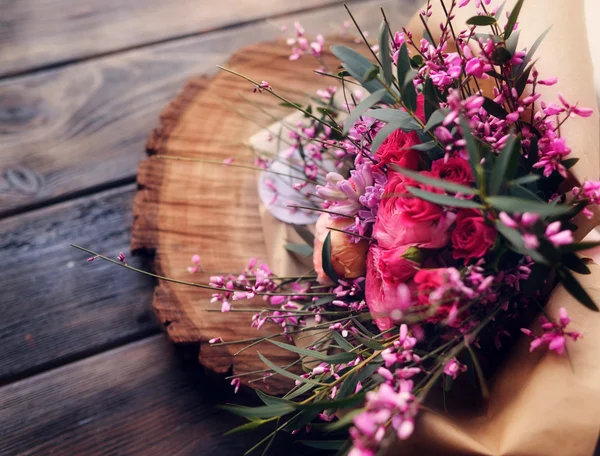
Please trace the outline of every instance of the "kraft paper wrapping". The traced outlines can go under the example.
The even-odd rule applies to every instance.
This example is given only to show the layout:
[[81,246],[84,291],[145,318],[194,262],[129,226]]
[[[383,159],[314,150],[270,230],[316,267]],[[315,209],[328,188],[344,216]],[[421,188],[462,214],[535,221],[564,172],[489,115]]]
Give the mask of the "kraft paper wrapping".
[[[562,456],[593,456],[600,430],[600,313],[592,312],[576,301],[560,286],[553,293],[546,308],[549,315],[556,318],[560,307],[565,307],[572,321],[568,329],[583,332],[583,337],[576,342],[568,342],[568,355],[562,356],[541,349],[529,354],[530,338],[522,336],[496,375],[490,381],[490,397],[484,412],[474,416],[455,418],[444,412],[425,409],[420,411],[414,434],[408,441],[393,441],[384,452],[385,456],[404,455]],[[260,211],[270,267],[279,275],[303,274],[312,267],[310,258],[302,258],[287,251],[284,246],[288,242],[299,243],[303,242],[292,226],[279,221],[262,205]],[[578,276],[580,282],[596,302],[600,303],[600,265],[590,265],[592,275]],[[272,151],[274,145],[267,141],[263,132],[252,137],[249,142],[258,149]],[[311,343],[304,337],[302,345]]]

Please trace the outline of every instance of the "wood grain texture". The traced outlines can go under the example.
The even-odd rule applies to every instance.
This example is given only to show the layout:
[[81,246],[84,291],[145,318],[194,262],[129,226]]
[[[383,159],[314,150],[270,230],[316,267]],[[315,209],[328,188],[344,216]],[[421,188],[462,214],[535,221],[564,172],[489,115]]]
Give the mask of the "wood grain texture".
[[185,358],[177,355],[163,336],[159,335],[4,387],[0,388],[0,425],[3,437],[0,441],[0,455],[53,455],[206,455],[239,456],[260,438],[260,434],[224,437],[223,433],[244,421],[216,409],[218,404],[238,399],[201,373],[189,370]]
[[75,2],[68,0],[8,0],[0,2],[0,41],[3,45],[0,49],[0,75],[13,74],[49,65],[86,58],[134,47],[232,26],[269,17],[305,10],[341,2],[337,0],[307,0],[300,2],[289,0],[221,0],[217,3],[209,0],[82,0]]
[[[133,340],[158,331],[151,307],[153,281],[134,273],[123,273],[110,264],[100,262],[86,263],[85,256],[68,244],[76,243],[87,246],[101,246],[103,252],[112,257],[127,251],[132,221],[131,209],[135,186],[129,186],[100,193],[94,196],[75,200],[0,221],[0,315],[0,383]],[[149,267],[140,259],[130,258],[130,262],[135,265]]]
[[[224,62],[234,50],[246,44],[274,38],[282,34],[275,25],[284,24],[291,25],[296,18],[304,24],[308,33],[339,31],[346,14],[340,5],[315,12],[277,18],[273,23],[259,22],[232,29],[122,53],[32,75],[0,82],[0,216],[120,182],[133,181],[137,164],[143,157],[143,148],[148,132],[164,106],[192,75],[214,73],[216,65]],[[391,21],[401,28],[416,7],[417,0],[376,0],[351,6],[361,24],[374,31],[379,23],[378,6],[384,6]],[[16,8],[20,2],[9,2]]]
[[[243,143],[264,126],[270,125],[274,120],[263,111],[269,111],[275,119],[284,117],[287,111],[279,106],[282,101],[266,93],[252,93],[252,84],[232,74],[223,71],[210,80],[198,78],[188,83],[179,96],[163,112],[160,125],[147,141],[150,158],[141,163],[137,179],[141,189],[135,199],[132,250],[149,249],[156,252],[155,267],[158,274],[177,279],[207,283],[211,274],[183,273],[193,253],[199,253],[206,271],[242,272],[251,256],[265,261],[267,257],[264,234],[259,213],[256,171],[222,164],[225,159],[234,158],[234,164],[253,164],[252,155]],[[256,356],[259,352],[278,365],[287,365],[298,359],[296,355],[264,342],[238,354],[238,350],[246,344],[212,347],[205,343],[210,339],[220,337],[225,341],[246,340],[279,332],[280,328],[268,323],[260,331],[250,327],[251,313],[224,313],[208,311],[219,309],[218,305],[210,304],[211,291],[162,281],[156,291],[153,304],[159,319],[166,324],[169,336],[177,343],[200,343],[200,363],[212,370],[240,374],[265,369],[265,364]],[[315,63],[311,58],[290,63],[286,44],[279,41],[247,46],[235,53],[225,66],[258,81],[267,80],[281,95],[294,102],[308,103],[308,99],[298,94],[310,93],[330,82],[312,72]],[[268,384],[273,391],[285,391],[290,383],[287,379],[276,376],[253,386],[263,388]],[[259,297],[254,302],[234,301],[231,305],[236,309],[261,309],[264,305]],[[180,160],[169,160],[164,157],[214,160],[217,164]],[[340,63],[329,53],[323,59],[331,69]],[[230,106],[235,106],[239,113],[232,112]],[[242,383],[254,377],[242,377]]]

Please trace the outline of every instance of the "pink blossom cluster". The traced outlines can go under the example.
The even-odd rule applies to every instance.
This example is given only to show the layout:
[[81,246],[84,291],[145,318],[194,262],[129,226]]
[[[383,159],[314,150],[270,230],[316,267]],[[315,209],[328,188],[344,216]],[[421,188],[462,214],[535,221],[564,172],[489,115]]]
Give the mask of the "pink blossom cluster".
[[559,317],[558,322],[553,322],[544,317],[540,317],[542,334],[536,337],[531,330],[524,328],[520,329],[523,333],[534,338],[530,345],[530,351],[533,351],[539,347],[546,345],[550,351],[554,351],[560,355],[564,354],[566,350],[566,342],[568,337],[574,341],[581,337],[581,333],[574,331],[566,331],[567,326],[571,320],[568,316],[566,309],[562,306],[559,310]]

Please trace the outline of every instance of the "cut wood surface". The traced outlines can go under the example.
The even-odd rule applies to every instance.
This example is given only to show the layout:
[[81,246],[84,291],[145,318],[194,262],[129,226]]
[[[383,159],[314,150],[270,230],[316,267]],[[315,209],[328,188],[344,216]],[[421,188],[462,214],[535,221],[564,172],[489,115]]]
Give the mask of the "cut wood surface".
[[[106,191],[91,197],[81,198],[0,221],[0,324],[0,383],[64,363],[157,332],[158,328],[150,305],[153,280],[131,272],[124,273],[108,263],[100,262],[86,263],[86,256],[68,245],[74,243],[89,246],[100,246],[106,255],[116,257],[121,251],[127,252],[130,237],[132,216],[131,209],[135,187],[133,184],[122,188]],[[127,258],[134,266],[150,267],[139,258]]]
[[[277,25],[286,24],[291,28],[294,20],[300,20],[310,34],[339,32],[347,16],[342,6],[336,5],[315,12],[279,17],[269,22],[260,22],[213,33],[116,54],[86,62],[0,82],[0,148],[2,152],[0,163],[0,216],[124,182],[133,182],[138,162],[142,160],[145,138],[163,108],[192,75],[214,74],[217,64],[223,63],[236,49],[249,43],[272,39],[282,35]],[[384,6],[391,21],[401,27],[415,8],[418,1],[376,0],[350,5],[360,23],[374,31],[379,23],[378,7]],[[15,8],[21,2],[10,2]]]
[[220,0],[217,6],[213,0],[103,0],[80,0],[76,2],[69,0],[9,0],[0,2],[0,75],[13,74],[49,65],[81,59],[185,36],[237,25],[279,15],[292,13],[341,2],[337,0],[306,0],[299,2],[292,0]]
[[0,453],[5,456],[18,454],[95,455],[224,455],[239,456],[259,439],[256,433],[239,436],[224,436],[225,431],[245,422],[215,408],[218,404],[230,401],[234,398],[200,372],[194,372],[185,368],[185,358],[177,355],[163,335],[158,335],[16,383],[0,388],[0,426],[2,430]]
[[[199,253],[204,270],[241,272],[251,257],[266,260],[266,251],[259,211],[256,187],[257,175],[255,171],[222,164],[225,159],[234,158],[234,164],[253,164],[252,155],[243,144],[253,134],[290,112],[280,107],[281,100],[266,93],[253,93],[253,86],[240,77],[223,71],[211,79],[197,78],[190,81],[175,100],[163,112],[160,125],[151,136],[148,143],[149,158],[140,165],[138,183],[141,189],[135,200],[132,250],[148,249],[156,252],[155,267],[159,275],[189,281],[208,283],[210,272],[193,275],[185,272],[192,254]],[[219,306],[210,303],[211,291],[164,281],[157,287],[153,304],[170,337],[177,343],[201,343],[200,363],[216,372],[242,374],[266,368],[257,351],[279,365],[286,365],[298,359],[296,355],[264,342],[236,354],[245,345],[207,346],[208,339],[220,337],[227,342],[250,339],[279,332],[277,326],[268,324],[259,331],[250,326],[252,312],[219,313]],[[289,62],[289,48],[282,40],[247,46],[235,53],[225,66],[257,81],[267,80],[277,92],[293,102],[309,103],[307,95],[314,94],[316,89],[331,85],[331,81],[312,72],[318,63],[308,56],[294,62]],[[284,392],[290,381],[275,375],[264,382],[251,383],[255,387]],[[262,298],[249,302],[233,301],[235,310],[261,309]],[[330,54],[326,54],[325,62],[333,72],[340,63]],[[217,164],[195,162],[181,159],[215,160]],[[241,381],[245,383],[254,376],[243,376]],[[352,45],[352,39],[340,40]]]

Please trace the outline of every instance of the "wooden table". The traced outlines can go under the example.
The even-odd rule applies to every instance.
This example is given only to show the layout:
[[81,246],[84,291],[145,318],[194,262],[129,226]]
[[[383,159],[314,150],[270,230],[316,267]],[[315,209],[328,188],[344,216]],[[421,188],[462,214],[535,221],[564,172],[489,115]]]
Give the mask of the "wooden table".
[[[299,19],[310,32],[335,33],[346,18],[340,0],[221,0],[217,2],[182,0],[5,0],[0,3],[0,403],[0,454],[205,454],[240,455],[254,437],[222,437],[235,420],[214,406],[233,398],[229,386],[200,372],[193,349],[175,348],[164,338],[151,310],[152,280],[99,263],[87,265],[81,253],[69,247],[69,242],[88,246],[113,256],[128,249],[132,217],[131,210],[137,164],[143,157],[146,138],[156,124],[160,111],[192,75],[209,74],[241,45],[281,36],[279,26]],[[399,29],[418,6],[418,0],[371,0],[348,2],[364,24],[373,31],[381,19],[377,8],[382,5]],[[146,258],[129,258],[131,264],[148,268]]]

